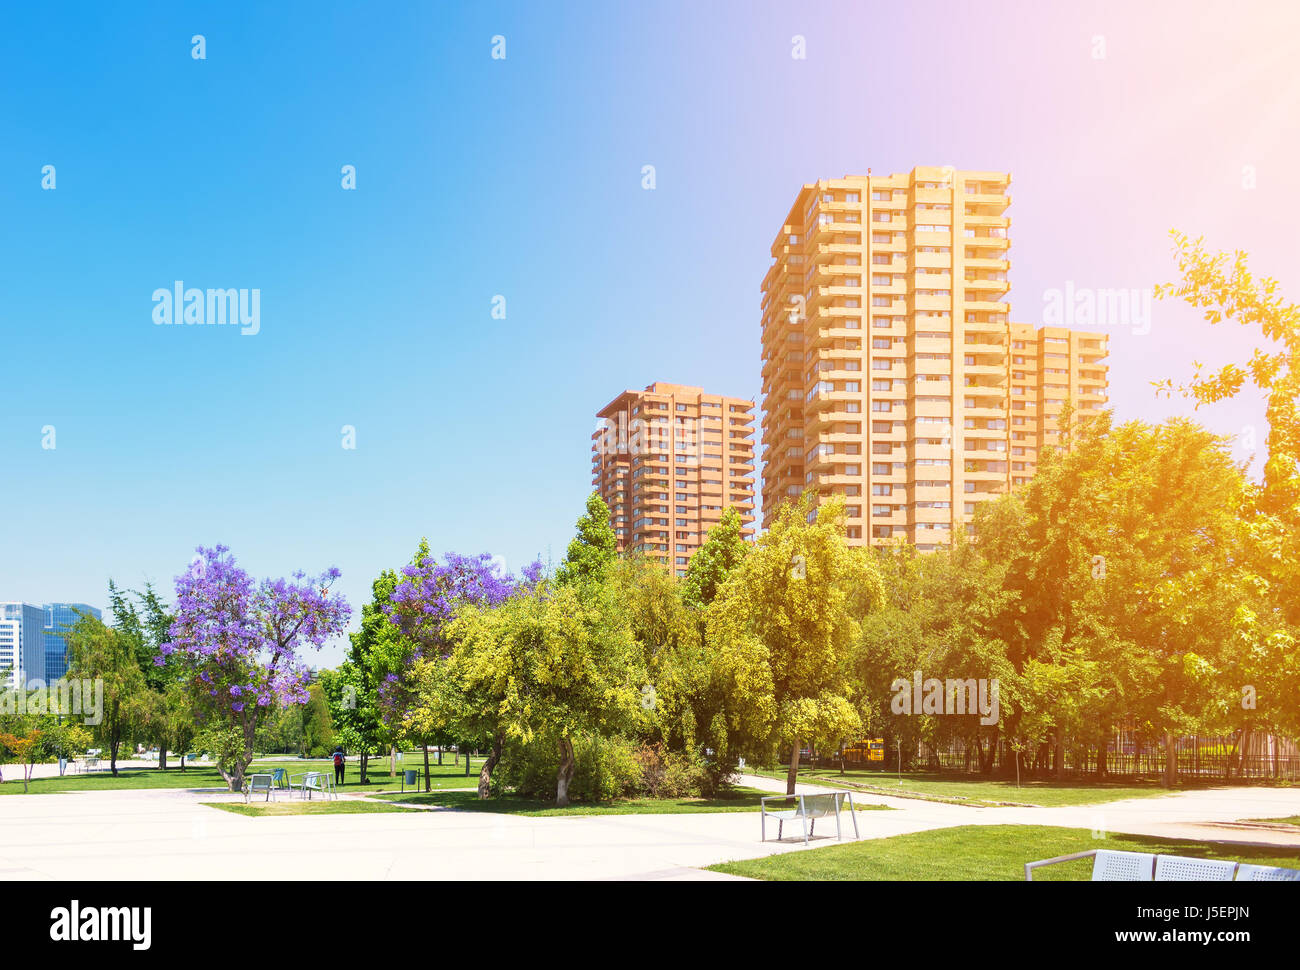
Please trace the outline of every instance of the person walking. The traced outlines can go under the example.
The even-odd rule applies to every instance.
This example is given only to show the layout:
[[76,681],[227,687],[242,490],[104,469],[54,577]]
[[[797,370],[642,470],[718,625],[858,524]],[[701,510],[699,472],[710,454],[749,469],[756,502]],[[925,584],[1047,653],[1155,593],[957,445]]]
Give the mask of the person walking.
[[335,776],[335,785],[342,786],[344,782],[345,758],[341,748],[337,748],[333,754],[333,761]]

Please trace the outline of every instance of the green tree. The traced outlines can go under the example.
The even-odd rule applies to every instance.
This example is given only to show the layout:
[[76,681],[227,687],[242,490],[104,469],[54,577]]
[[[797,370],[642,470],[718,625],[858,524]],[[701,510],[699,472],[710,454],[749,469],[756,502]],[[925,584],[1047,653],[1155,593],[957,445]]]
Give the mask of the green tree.
[[[397,677],[403,674],[414,651],[414,645],[406,641],[383,610],[400,579],[394,570],[385,570],[372,582],[372,600],[363,605],[360,628],[349,635],[349,654],[337,671],[323,679],[322,686],[328,702],[328,711],[338,743],[360,755],[360,777],[364,783],[367,776],[369,756],[375,751],[392,744],[397,734],[398,715],[385,711],[379,690],[388,674]],[[427,556],[427,544],[422,543],[421,550]]]
[[[1247,253],[1207,252],[1202,238],[1191,240],[1186,234],[1172,230],[1181,281],[1156,288],[1158,297],[1175,297],[1203,311],[1206,320],[1213,324],[1231,320],[1258,331],[1270,344],[1269,348],[1255,347],[1247,364],[1225,363],[1208,374],[1199,362],[1193,377],[1177,389],[1195,399],[1197,406],[1236,397],[1248,377],[1265,395],[1268,426],[1268,457],[1265,467],[1265,507],[1270,511],[1294,515],[1300,507],[1300,307],[1282,298],[1276,280],[1265,276],[1257,280],[1249,270]],[[1172,393],[1175,386],[1171,379],[1156,383],[1160,391]]]
[[150,702],[149,691],[131,641],[93,616],[83,615],[67,636],[69,647],[69,679],[102,680],[104,707],[100,721],[94,728],[95,737],[108,748],[112,773],[116,777],[118,754],[122,743],[132,737],[145,720]]
[[[1142,736],[1165,743],[1169,784],[1175,780],[1174,738],[1224,727],[1232,685],[1226,680],[1226,648],[1239,628],[1239,610],[1252,584],[1240,511],[1247,487],[1224,442],[1185,418],[1154,427],[1134,421],[1113,429],[1107,415],[1079,433],[1069,452],[1047,452],[1034,479],[1017,495],[1003,498],[977,520],[980,553],[990,561],[1006,564],[1006,584],[1013,594],[1006,623],[1009,661],[1023,679],[1024,710],[1059,711],[1049,735],[1077,731],[1098,748],[1101,771],[1109,734],[1121,719],[1130,719]],[[1013,712],[1007,732],[1023,741],[1029,736]]]
[[39,753],[41,757],[58,759],[62,761],[70,760],[80,753],[86,751],[92,742],[92,735],[85,727],[70,721],[63,721],[58,714],[48,714],[39,718],[40,740]]
[[[1251,729],[1294,735],[1300,731],[1300,706],[1290,700],[1300,664],[1297,629],[1300,622],[1300,526],[1300,306],[1283,298],[1275,279],[1255,276],[1249,271],[1247,253],[1208,252],[1202,240],[1173,231],[1180,281],[1157,288],[1158,296],[1177,298],[1202,311],[1211,325],[1233,321],[1255,333],[1266,343],[1254,347],[1247,363],[1230,362],[1208,369],[1198,362],[1193,377],[1176,389],[1195,400],[1197,408],[1239,396],[1248,378],[1264,395],[1268,436],[1263,482],[1249,488],[1241,513],[1247,529],[1247,555],[1257,578],[1250,590],[1256,602],[1241,609],[1232,664],[1243,694],[1242,703],[1231,705],[1230,717],[1240,725],[1242,751]],[[1175,383],[1169,379],[1156,384],[1161,393],[1173,394]],[[1247,705],[1245,695],[1259,692]]]
[[880,574],[868,550],[852,548],[846,543],[843,506],[837,500],[816,508],[809,493],[797,503],[782,506],[773,525],[724,584],[710,610],[709,633],[736,704],[729,716],[744,735],[766,734],[778,744],[792,747],[786,790],[793,795],[802,743],[817,745],[837,742],[860,729],[860,716],[848,697],[846,655],[859,630],[859,619],[883,604],[884,592]]
[[308,756],[323,756],[329,753],[334,743],[334,730],[330,706],[322,683],[318,680],[309,685],[307,702],[300,707],[302,748]]
[[690,559],[683,585],[683,600],[695,609],[704,609],[712,603],[725,580],[741,563],[751,547],[742,535],[743,521],[735,508],[729,506],[723,512],[718,524],[711,529],[705,542]]
[[594,492],[587,499],[585,513],[577,520],[577,534],[569,544],[566,556],[558,571],[557,578],[560,584],[582,583],[603,578],[609,566],[616,559],[616,538],[610,523],[609,509],[598,493]]
[[141,724],[149,741],[159,745],[159,770],[166,770],[169,745],[182,746],[175,738],[176,725],[172,715],[177,698],[166,696],[168,687],[178,679],[183,660],[175,656],[161,657],[161,646],[168,641],[168,631],[174,617],[151,583],[146,583],[143,592],[123,590],[109,579],[109,601],[114,630],[135,657],[146,684],[155,696],[142,698],[143,712]]
[[447,661],[446,680],[430,677],[430,704],[471,702],[457,717],[470,720],[495,739],[531,742],[536,738],[552,741],[558,749],[556,805],[569,805],[569,788],[576,766],[574,740],[584,733],[615,734],[634,726],[642,714],[641,700],[646,675],[624,613],[607,584],[589,583],[581,593],[573,586],[541,582],[534,590],[512,596],[496,608],[469,607],[454,620],[448,632],[454,647]]
[[[976,754],[980,770],[990,771],[1001,734],[1001,719],[1018,708],[1017,682],[1007,658],[1007,644],[1000,624],[1011,594],[1003,586],[1005,566],[985,558],[958,533],[951,548],[921,554],[911,545],[890,546],[876,554],[886,592],[883,606],[863,618],[860,635],[850,654],[851,683],[862,695],[856,699],[864,715],[864,726],[873,732],[885,732],[912,752],[922,741],[937,747],[960,738],[968,755]],[[985,724],[979,711],[967,705],[969,713],[935,715],[913,710],[908,715],[894,712],[895,680],[911,685],[918,670],[925,679],[997,682],[999,723]]]
[[197,730],[196,717],[189,694],[182,682],[173,680],[159,689],[149,688],[140,695],[140,727],[144,734],[159,745],[159,769],[164,770],[167,765],[167,752],[169,748],[180,753],[182,769],[184,768],[184,753],[193,740]]

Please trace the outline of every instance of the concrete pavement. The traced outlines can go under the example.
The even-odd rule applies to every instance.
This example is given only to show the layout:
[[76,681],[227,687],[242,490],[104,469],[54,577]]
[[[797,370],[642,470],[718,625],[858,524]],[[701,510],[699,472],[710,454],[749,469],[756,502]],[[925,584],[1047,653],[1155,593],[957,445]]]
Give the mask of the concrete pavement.
[[[653,879],[720,878],[700,868],[716,863],[804,849],[800,840],[760,843],[757,813],[545,817],[539,818],[444,810],[398,813],[251,818],[224,812],[200,803],[233,799],[228,793],[175,790],[133,790],[0,797],[0,879],[106,879],[217,880],[251,878],[330,879]],[[889,804],[895,811],[857,812],[860,835],[868,839],[958,825],[1017,824],[1056,825],[1212,841],[1300,846],[1300,831],[1232,827],[1238,819],[1300,815],[1300,790],[1248,788],[1197,791],[1097,805],[1048,808],[979,808],[855,793],[855,801]],[[782,783],[747,775],[744,784],[780,791]],[[816,839],[814,845],[832,844],[833,837]]]
[[[1173,793],[1087,805],[1046,807],[976,807],[855,792],[855,800],[889,805],[929,828],[974,824],[1050,825],[1160,837],[1300,847],[1300,826],[1258,826],[1239,824],[1240,820],[1300,816],[1300,788],[1225,787]],[[763,790],[785,792],[784,782],[760,776],[743,775],[740,783]],[[835,789],[798,783],[797,792],[831,791]]]

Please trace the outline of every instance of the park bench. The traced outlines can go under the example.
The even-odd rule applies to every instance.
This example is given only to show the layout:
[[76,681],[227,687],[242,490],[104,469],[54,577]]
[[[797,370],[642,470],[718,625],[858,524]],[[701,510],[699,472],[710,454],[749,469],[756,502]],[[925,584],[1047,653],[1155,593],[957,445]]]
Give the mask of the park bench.
[[1032,881],[1032,871],[1040,867],[1088,858],[1094,859],[1091,881],[1300,881],[1300,870],[1240,863],[1227,860],[1216,860],[1111,850],[1090,850],[1024,864],[1025,880]]
[[250,801],[253,794],[265,792],[265,800],[270,801],[275,789],[273,777],[271,774],[259,774],[250,775],[245,791],[246,804]]
[[[770,816],[778,820],[778,842],[782,838],[784,821],[798,819],[802,822],[805,845],[809,842],[810,836],[815,833],[815,823],[818,818],[834,816],[837,828],[837,841],[842,836],[839,814],[846,798],[848,802],[848,810],[853,820],[855,838],[859,837],[855,810],[850,792],[839,791],[827,793],[765,796],[760,799],[762,841],[766,841],[766,818]],[[786,808],[768,808],[768,801],[782,802],[790,806]]]
[[99,757],[87,757],[77,763],[79,773],[84,773],[99,770]]

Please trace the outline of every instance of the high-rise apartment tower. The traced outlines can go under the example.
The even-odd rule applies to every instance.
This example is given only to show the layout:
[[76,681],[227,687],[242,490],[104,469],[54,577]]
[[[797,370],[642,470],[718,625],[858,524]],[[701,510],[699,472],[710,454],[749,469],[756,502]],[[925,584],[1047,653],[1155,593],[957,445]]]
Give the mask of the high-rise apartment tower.
[[598,426],[591,444],[593,485],[609,507],[619,551],[640,553],[663,562],[680,575],[728,506],[741,513],[744,535],[751,536],[755,512],[754,401],[703,392],[703,388],[656,382],[642,391],[625,391],[598,412]]
[[854,544],[881,543],[901,537],[925,550],[950,542],[953,530],[969,526],[977,505],[1030,479],[1042,448],[1059,441],[1057,418],[1068,398],[1078,418],[1096,414],[1106,405],[1106,335],[1012,323],[1009,302],[1009,173],[920,166],[910,173],[825,180],[802,186],[772,246],[773,262],[762,282],[762,440],[764,451],[762,502],[765,527],[779,504],[810,490],[822,501],[840,495],[848,510],[848,536]]

